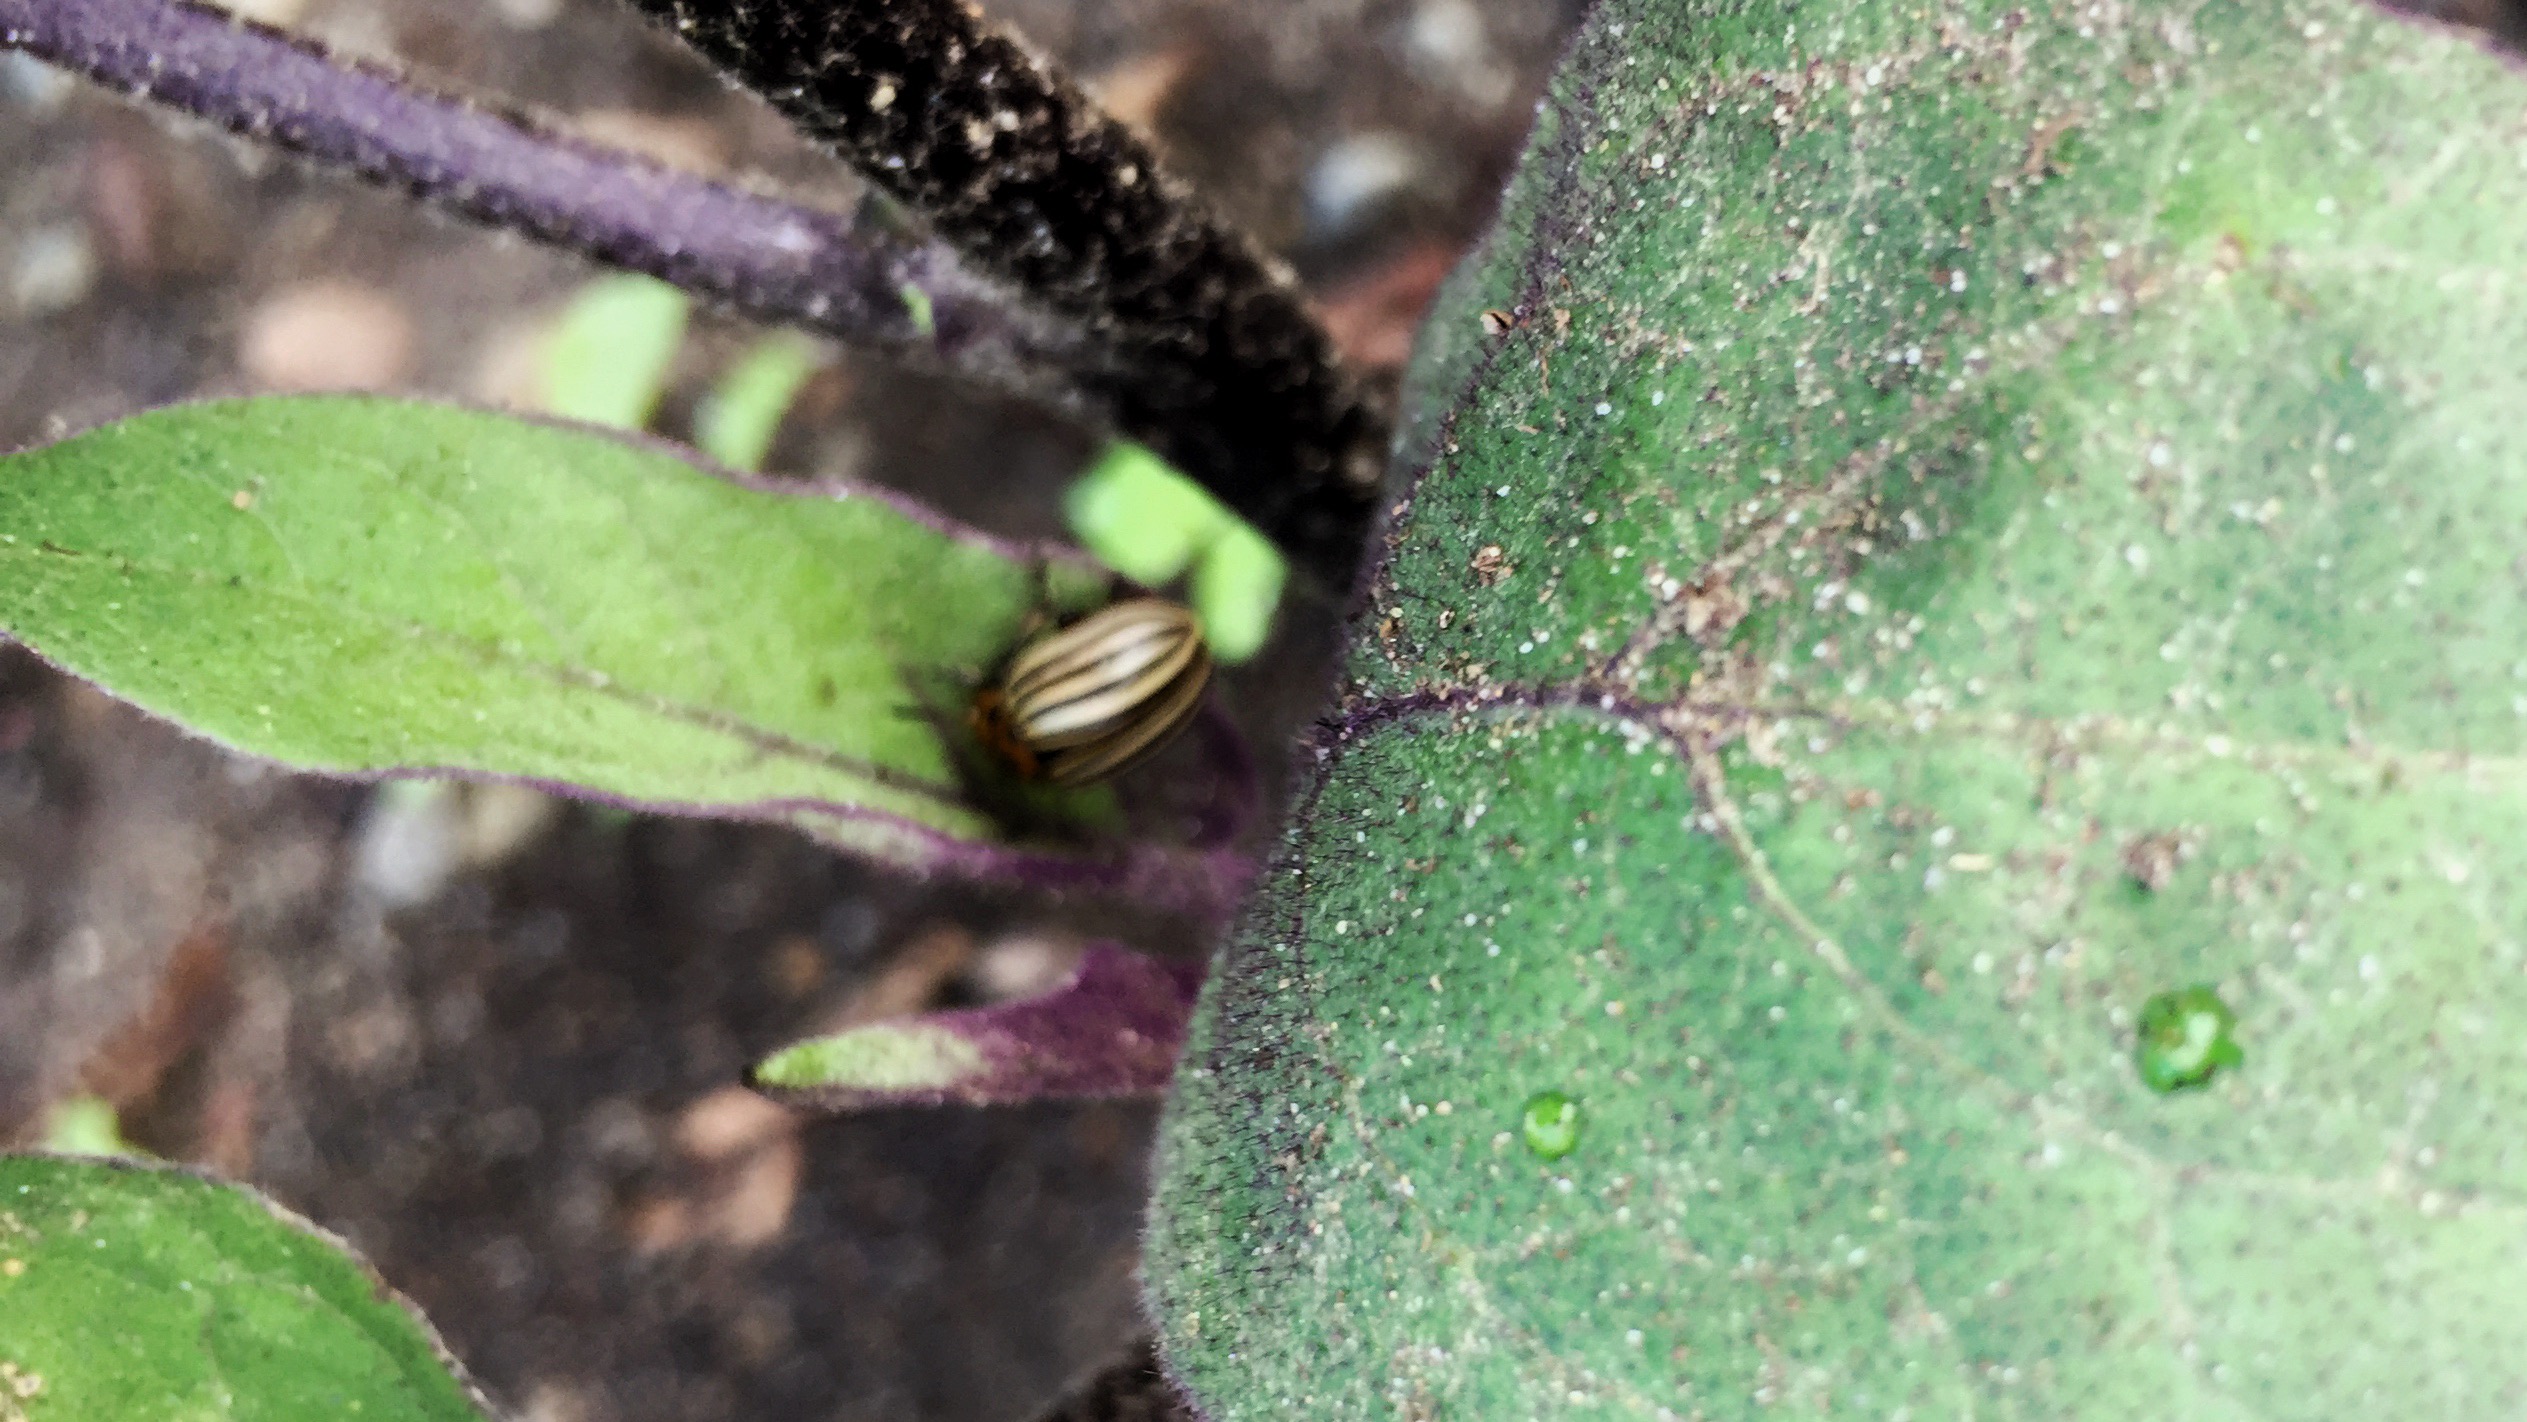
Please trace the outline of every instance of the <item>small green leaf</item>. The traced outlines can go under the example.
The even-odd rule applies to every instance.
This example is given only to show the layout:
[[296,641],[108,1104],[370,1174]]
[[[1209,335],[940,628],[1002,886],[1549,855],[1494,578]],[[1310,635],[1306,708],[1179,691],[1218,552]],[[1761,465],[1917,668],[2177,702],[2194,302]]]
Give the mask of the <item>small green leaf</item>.
[[41,1148],[61,1155],[133,1157],[141,1154],[121,1136],[118,1117],[112,1104],[96,1096],[69,1097],[51,1106]]
[[1190,591],[1192,604],[1203,619],[1212,651],[1221,661],[1233,664],[1247,660],[1260,650],[1269,635],[1286,576],[1286,562],[1275,548],[1248,524],[1234,520],[1222,528],[1196,564]]
[[696,413],[695,437],[700,449],[733,468],[750,471],[760,467],[798,390],[818,367],[817,347],[803,337],[786,333],[769,337],[749,350],[718,384]]
[[1090,945],[1070,979],[1043,995],[979,1007],[950,1009],[858,1026],[781,1050],[755,1068],[753,1084],[802,1106],[832,1111],[951,1101],[979,1104],[1070,1097],[1153,1096],[1165,1090],[1205,966],[1199,958],[1160,959],[1107,943]]
[[1119,440],[1073,486],[1065,501],[1070,524],[1083,545],[1104,564],[1145,585],[1156,586],[1177,578],[1214,536],[1225,513],[1223,507],[1145,447]]
[[768,492],[703,472],[661,447],[479,413],[386,400],[330,397],[231,402],[161,410],[0,460],[0,627],[79,676],[227,745],[303,768],[359,774],[445,770],[554,783],[645,806],[793,820],[863,849],[920,864],[938,835],[992,841],[997,820],[968,799],[964,696],[1010,647],[1042,597],[1073,606],[1096,582],[1080,568],[1039,568],[1013,551],[864,491]]
[[543,360],[545,407],[556,416],[602,425],[638,430],[646,425],[664,391],[683,336],[690,302],[681,290],[650,277],[626,275],[603,278],[582,288],[564,311],[548,339]]
[[252,1418],[273,1422],[484,1422],[488,1411],[424,1321],[343,1246],[243,1189],[179,1171],[31,1156],[0,1157],[0,1419],[19,1422],[135,1422],[139,1419]]
[[779,1088],[807,1088],[843,1083],[872,1092],[892,1093],[942,1090],[967,1077],[981,1073],[987,1065],[981,1046],[950,1028],[914,1019],[874,1024],[803,1042],[777,1052],[758,1065],[753,1076],[758,1085]]
[[1250,658],[1266,641],[1286,576],[1286,561],[1268,541],[1209,494],[1142,446],[1119,440],[1073,486],[1065,502],[1073,532],[1097,559],[1137,582],[1156,587],[1192,570],[1191,603],[1204,621],[1213,654],[1233,664]]
[[936,337],[934,304],[928,292],[918,285],[908,282],[899,287],[899,296],[917,331],[925,338]]

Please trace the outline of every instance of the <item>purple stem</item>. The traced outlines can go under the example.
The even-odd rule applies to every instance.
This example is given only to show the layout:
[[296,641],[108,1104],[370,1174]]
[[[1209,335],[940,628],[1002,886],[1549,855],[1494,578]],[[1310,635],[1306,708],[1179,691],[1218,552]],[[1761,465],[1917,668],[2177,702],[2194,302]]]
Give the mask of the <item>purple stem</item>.
[[1006,290],[971,273],[950,250],[859,227],[845,217],[746,192],[548,131],[527,118],[420,89],[384,66],[342,59],[309,41],[184,0],[0,0],[0,48],[17,48],[107,86],[415,196],[491,227],[515,231],[605,264],[643,272],[764,319],[795,324],[1091,415],[1103,413],[1074,375],[1088,363],[1074,330],[1027,312]]

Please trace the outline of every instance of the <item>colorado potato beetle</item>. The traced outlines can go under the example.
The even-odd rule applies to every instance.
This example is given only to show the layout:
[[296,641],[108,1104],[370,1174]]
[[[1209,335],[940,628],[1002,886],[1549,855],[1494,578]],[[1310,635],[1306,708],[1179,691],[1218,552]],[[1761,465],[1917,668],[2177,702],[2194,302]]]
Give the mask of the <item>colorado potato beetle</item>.
[[1088,784],[1114,775],[1159,749],[1190,721],[1210,677],[1211,660],[1199,618],[1189,609],[1156,598],[1136,598],[1108,606],[1023,648],[997,683],[976,694],[972,718],[979,737],[1027,778],[1068,786]]

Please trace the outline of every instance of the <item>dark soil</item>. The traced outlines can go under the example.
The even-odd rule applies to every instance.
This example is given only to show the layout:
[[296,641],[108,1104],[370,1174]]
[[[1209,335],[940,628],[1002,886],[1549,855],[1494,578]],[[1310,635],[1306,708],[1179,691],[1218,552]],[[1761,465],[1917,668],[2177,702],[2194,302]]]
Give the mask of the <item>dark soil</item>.
[[[82,1091],[114,1100],[134,1141],[244,1177],[353,1240],[426,1307],[508,1412],[538,1422],[740,1418],[1024,1419],[1133,1334],[1135,1245],[1153,1102],[795,1118],[731,1087],[751,1057],[835,1018],[1023,990],[1069,917],[1063,908],[886,877],[777,830],[639,818],[497,790],[420,792],[319,782],[246,763],[67,682],[20,653],[0,653],[0,1138],[38,1140],[51,1103]],[[587,268],[172,124],[11,59],[0,61],[0,449],[175,399],[342,381],[486,402],[527,400],[532,341]],[[1302,266],[1343,343],[1370,364],[1399,360],[1412,315],[1478,224],[1514,150],[1574,0],[1014,0],[1000,12],[1095,82],[1229,211]],[[851,185],[749,101],[601,0],[313,0],[291,23],[458,85],[534,101],[618,141],[840,203]],[[1006,533],[1057,533],[1059,492],[1094,442],[1033,411],[842,356],[806,393],[775,467],[878,479]],[[1310,714],[1333,611],[1321,596],[1294,605],[1275,651],[1226,681],[1227,696],[1268,751]],[[664,429],[752,332],[710,317],[692,342]]]

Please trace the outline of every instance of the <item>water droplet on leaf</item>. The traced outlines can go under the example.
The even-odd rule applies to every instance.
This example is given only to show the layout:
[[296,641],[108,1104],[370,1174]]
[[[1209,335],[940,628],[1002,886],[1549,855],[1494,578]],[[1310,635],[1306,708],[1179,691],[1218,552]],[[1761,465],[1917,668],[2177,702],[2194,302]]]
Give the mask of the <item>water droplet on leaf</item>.
[[1578,1103],[1561,1091],[1547,1090],[1530,1098],[1522,1110],[1522,1127],[1525,1143],[1532,1153],[1546,1160],[1561,1159],[1576,1148],[1581,1130],[1581,1111]]
[[2164,1093],[2204,1086],[2221,1068],[2241,1065],[2244,1053],[2233,1038],[2236,1016],[2209,985],[2198,985],[2155,995],[2144,1004],[2140,1016],[2134,1061],[2145,1085]]

